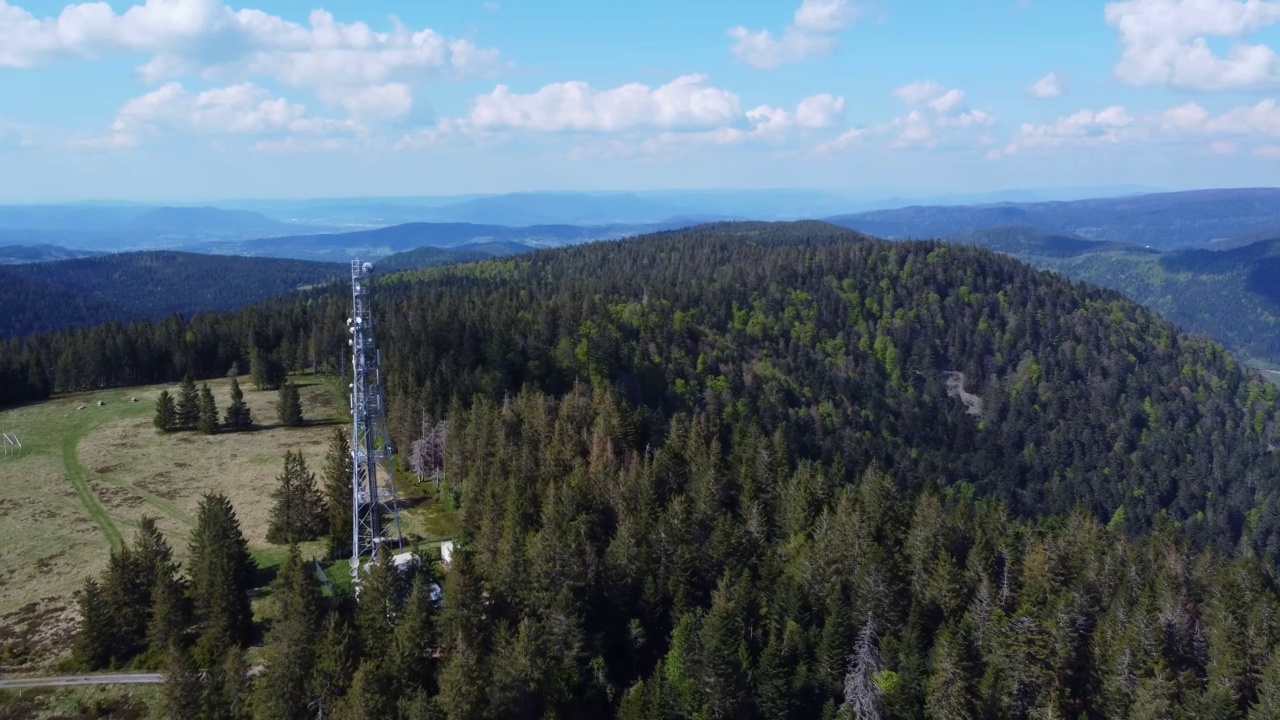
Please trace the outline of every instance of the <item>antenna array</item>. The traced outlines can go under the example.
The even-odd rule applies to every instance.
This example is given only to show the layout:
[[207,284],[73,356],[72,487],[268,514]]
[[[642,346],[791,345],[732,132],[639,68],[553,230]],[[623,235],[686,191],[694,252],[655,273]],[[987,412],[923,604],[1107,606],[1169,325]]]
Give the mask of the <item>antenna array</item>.
[[[380,376],[380,352],[376,346],[372,308],[372,264],[352,261],[352,316],[348,321],[353,356],[353,379],[350,399],[353,422],[352,457],[353,528],[351,567],[352,577],[358,579],[360,563],[375,560],[379,543],[392,542],[397,550],[403,546],[391,461],[394,451],[387,429],[385,395]],[[386,536],[389,531],[394,531],[394,537]],[[383,528],[389,517],[392,523]]]

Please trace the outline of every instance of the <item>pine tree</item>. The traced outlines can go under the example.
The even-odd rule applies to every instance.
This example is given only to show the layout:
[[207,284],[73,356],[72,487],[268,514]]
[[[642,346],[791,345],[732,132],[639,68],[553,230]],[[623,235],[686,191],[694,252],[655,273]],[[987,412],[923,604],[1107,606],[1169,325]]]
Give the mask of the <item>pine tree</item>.
[[156,428],[164,432],[168,432],[176,429],[178,419],[177,410],[173,398],[167,390],[163,390],[160,394],[157,403],[156,412],[153,421]]
[[164,716],[170,718],[203,718],[203,685],[198,671],[187,652],[179,646],[174,645],[169,648],[166,654],[164,677],[163,700]]
[[89,578],[82,589],[76,593],[76,600],[80,610],[80,623],[73,650],[73,658],[78,666],[87,669],[99,669],[107,667],[110,662],[114,629],[111,622],[110,612],[104,600],[100,585],[96,580]]
[[346,695],[359,664],[357,654],[357,639],[344,607],[340,607],[329,613],[323,635],[319,645],[309,685],[318,715],[329,717],[333,715],[342,697]]
[[267,363],[256,343],[251,343],[250,352],[250,378],[257,391],[262,391],[270,388],[269,375],[269,370]]
[[401,688],[419,688],[427,691],[431,695],[435,695],[434,680],[436,673],[436,653],[438,646],[436,598],[439,588],[427,567],[418,569],[414,577],[411,592],[405,604],[394,635],[394,672]]
[[165,658],[172,646],[182,646],[183,636],[189,624],[189,620],[184,597],[184,585],[175,575],[159,577],[152,592],[153,598],[147,635],[148,655],[152,659],[149,664],[153,665]]
[[375,660],[367,660],[360,665],[354,676],[350,690],[344,701],[345,711],[344,716],[353,720],[379,720],[396,717],[395,706],[395,694],[396,690],[393,677],[383,663]]
[[144,649],[151,602],[151,592],[152,584],[132,547],[126,547],[111,552],[106,570],[102,579],[102,601],[109,613],[111,626],[111,655],[117,662],[126,662]]
[[361,589],[356,614],[356,623],[364,656],[368,660],[382,661],[391,650],[395,627],[398,621],[402,604],[405,578],[394,565],[389,544],[383,543],[378,546],[376,558],[366,570],[362,570]]
[[209,387],[206,383],[201,386],[199,401],[198,428],[203,434],[210,435],[217,433],[219,415],[215,400]]
[[238,647],[232,647],[224,652],[222,656],[210,664],[209,669],[205,674],[205,682],[202,700],[202,716],[208,720],[248,720],[251,716],[252,683],[244,651]]
[[268,527],[267,538],[270,543],[284,544],[314,540],[323,534],[326,523],[324,501],[317,488],[314,474],[308,470],[301,452],[286,451],[283,474],[278,478],[278,487],[272,494],[275,501]]
[[231,401],[226,410],[224,425],[228,430],[237,431],[246,430],[252,428],[252,418],[250,409],[245,402],[243,393],[237,379],[232,378],[230,389]]
[[346,557],[350,555],[353,518],[352,497],[352,455],[345,431],[341,428],[336,428],[325,462],[323,477],[330,558],[336,559]]
[[252,623],[249,594],[257,568],[250,555],[233,508],[228,500],[220,494],[206,494],[198,510],[197,525],[192,534],[189,552],[193,607],[201,631],[196,647],[196,660],[204,667],[208,667],[220,659],[229,648],[240,646],[249,639]]
[[297,386],[287,381],[280,386],[277,408],[278,417],[281,423],[286,426],[301,426],[304,421],[303,412]]
[[195,428],[199,419],[200,406],[198,392],[192,377],[188,374],[184,379],[180,388],[177,404],[177,416],[176,429],[190,429]]
[[265,647],[265,669],[257,681],[255,708],[257,716],[265,719],[300,720],[310,716],[308,710],[312,700],[308,686],[317,653],[317,636],[321,626],[323,609],[319,582],[311,567],[304,561],[296,545],[292,545],[286,560],[273,584],[277,605],[275,617]]

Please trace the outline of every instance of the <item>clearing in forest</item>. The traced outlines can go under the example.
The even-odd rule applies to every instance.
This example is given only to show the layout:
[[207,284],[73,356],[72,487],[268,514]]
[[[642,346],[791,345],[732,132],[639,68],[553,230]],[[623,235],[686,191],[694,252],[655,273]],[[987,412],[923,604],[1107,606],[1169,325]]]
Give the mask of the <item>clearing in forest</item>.
[[[162,385],[66,395],[41,403],[0,412],[0,427],[17,432],[25,446],[21,457],[0,457],[0,609],[0,672],[50,665],[69,649],[76,618],[73,594],[88,576],[101,574],[112,548],[132,541],[140,517],[154,516],[180,561],[186,557],[189,535],[200,499],[207,492],[221,492],[231,500],[259,566],[272,567],[283,558],[286,548],[265,541],[274,490],[286,450],[299,450],[319,480],[334,427],[348,423],[345,390],[328,378],[297,377],[307,425],[296,429],[277,425],[275,391],[255,391],[247,382],[242,385],[256,425],[253,431],[205,436],[194,430],[163,434],[152,426],[156,400],[163,389],[177,395],[178,385]],[[420,502],[406,514],[407,524],[415,528],[439,526],[437,503]],[[220,410],[229,403],[229,380],[209,381]],[[403,496],[416,494],[412,477],[402,474]],[[324,542],[309,543],[306,551],[322,555]]]

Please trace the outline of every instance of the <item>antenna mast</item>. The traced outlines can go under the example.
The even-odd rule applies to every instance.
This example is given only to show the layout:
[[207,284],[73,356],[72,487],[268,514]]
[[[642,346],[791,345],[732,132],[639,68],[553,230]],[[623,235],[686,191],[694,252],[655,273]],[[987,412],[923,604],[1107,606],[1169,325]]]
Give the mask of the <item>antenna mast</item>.
[[[351,568],[353,578],[358,579],[361,561],[372,562],[376,557],[378,545],[389,540],[396,549],[402,549],[403,541],[398,513],[398,505],[391,464],[394,451],[387,429],[385,395],[380,376],[380,352],[376,346],[372,308],[372,264],[354,259],[352,263],[352,316],[348,321],[353,353],[353,378],[350,397],[353,422],[352,449],[353,526]],[[383,528],[389,514],[394,527]],[[393,530],[394,537],[385,536]]]

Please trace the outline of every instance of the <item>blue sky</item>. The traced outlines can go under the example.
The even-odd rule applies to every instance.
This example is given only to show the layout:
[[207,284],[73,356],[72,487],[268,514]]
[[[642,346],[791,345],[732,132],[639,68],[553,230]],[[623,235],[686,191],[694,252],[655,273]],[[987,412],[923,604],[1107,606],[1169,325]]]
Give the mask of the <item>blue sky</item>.
[[160,0],[73,4],[43,0],[0,0],[0,201],[459,194],[480,192],[735,187],[801,187],[892,194],[1134,183],[1168,188],[1273,185],[1280,174],[1280,109],[1274,100],[1280,79],[1280,0],[950,0],[751,0],[656,0],[608,3],[562,0],[363,2],[328,0],[227,4],[219,0]]

